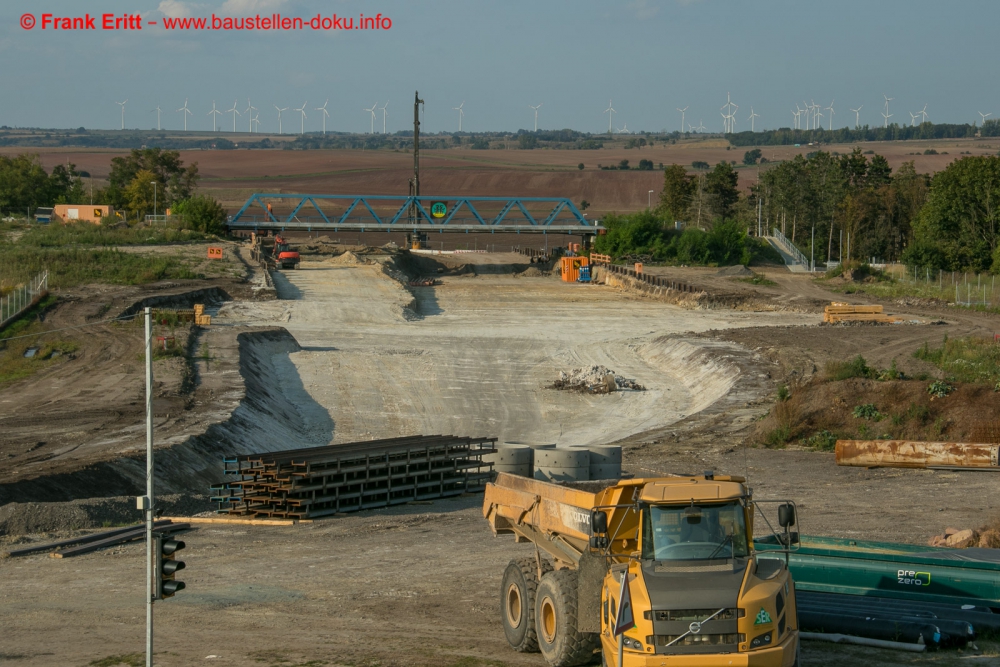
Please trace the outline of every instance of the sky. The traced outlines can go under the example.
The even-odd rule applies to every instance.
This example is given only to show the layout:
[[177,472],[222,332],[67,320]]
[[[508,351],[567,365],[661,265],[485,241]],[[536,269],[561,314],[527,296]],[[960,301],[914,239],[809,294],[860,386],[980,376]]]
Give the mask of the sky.
[[[685,122],[717,132],[724,128],[719,108],[732,96],[737,131],[749,129],[752,107],[756,129],[792,126],[794,106],[814,101],[822,106],[824,128],[833,102],[833,127],[853,126],[858,106],[861,124],[882,125],[887,94],[893,121],[905,124],[926,104],[928,121],[949,123],[982,122],[978,111],[1000,117],[1000,91],[990,80],[1000,5],[996,0],[761,1],[689,0],[500,0],[367,0],[6,0],[0,7],[0,49],[5,65],[0,71],[0,125],[23,127],[117,129],[121,123],[120,101],[125,100],[125,128],[156,129],[158,105],[163,129],[182,129],[184,113],[176,111],[188,99],[188,130],[212,130],[211,105],[223,111],[238,105],[237,130],[248,130],[247,97],[256,106],[260,132],[278,132],[278,105],[284,133],[321,130],[323,117],[318,108],[328,99],[327,131],[367,132],[373,127],[369,107],[387,105],[386,130],[411,130],[414,90],[425,100],[422,132],[457,131],[463,102],[463,131],[514,131],[534,128],[534,105],[539,105],[538,128],[607,132],[611,100],[613,127],[656,132],[681,129],[680,107],[687,107]],[[382,16],[380,30],[167,30],[166,17],[268,17],[276,13],[292,18]],[[59,17],[96,17],[95,30],[43,30],[43,13]],[[101,30],[103,14],[142,16],[142,29]],[[220,131],[233,130],[233,112],[215,117]],[[306,119],[293,110],[306,102]],[[377,110],[376,131],[382,131],[382,112]]]

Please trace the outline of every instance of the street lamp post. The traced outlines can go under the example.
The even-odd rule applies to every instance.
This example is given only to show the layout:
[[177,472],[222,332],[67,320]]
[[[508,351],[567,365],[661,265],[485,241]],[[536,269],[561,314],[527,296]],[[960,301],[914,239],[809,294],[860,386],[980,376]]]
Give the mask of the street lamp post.
[[154,181],[150,183],[152,183],[154,187],[154,222],[157,210],[157,183],[158,182]]
[[655,190],[649,190],[648,193],[648,199],[647,208],[651,208],[651,196],[654,191]]

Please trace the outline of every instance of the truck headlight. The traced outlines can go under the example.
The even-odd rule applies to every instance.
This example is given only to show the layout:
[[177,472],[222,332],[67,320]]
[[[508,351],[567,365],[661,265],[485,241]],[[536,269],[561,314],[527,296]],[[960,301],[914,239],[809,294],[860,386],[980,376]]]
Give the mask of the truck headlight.
[[640,651],[644,650],[643,644],[639,641],[631,638],[627,636],[623,636],[623,646],[627,648]]
[[772,641],[772,632],[770,631],[752,639],[750,643],[750,648],[753,649],[759,648],[765,646],[770,645]]

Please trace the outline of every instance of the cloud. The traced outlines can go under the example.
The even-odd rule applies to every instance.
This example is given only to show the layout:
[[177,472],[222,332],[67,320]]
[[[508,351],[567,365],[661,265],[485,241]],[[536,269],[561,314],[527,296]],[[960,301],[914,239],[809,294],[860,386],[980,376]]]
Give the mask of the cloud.
[[161,0],[157,8],[160,13],[167,17],[176,18],[181,18],[193,16],[200,8],[199,6],[189,2],[185,2],[181,0]]
[[639,20],[646,20],[651,18],[659,12],[660,7],[656,5],[651,4],[649,0],[635,0],[629,3],[628,7],[635,15]]
[[225,0],[219,10],[219,14],[234,15],[250,15],[258,13],[265,13],[277,10],[287,4],[287,0]]

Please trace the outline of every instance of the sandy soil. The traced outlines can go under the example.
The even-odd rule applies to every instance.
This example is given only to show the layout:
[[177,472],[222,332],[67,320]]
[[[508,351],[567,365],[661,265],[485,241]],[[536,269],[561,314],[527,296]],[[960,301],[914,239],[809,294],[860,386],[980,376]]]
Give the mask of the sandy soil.
[[[803,532],[920,543],[949,525],[976,526],[997,513],[996,480],[991,474],[837,468],[829,454],[800,450],[745,449],[742,444],[754,423],[771,406],[776,385],[816,372],[826,360],[860,353],[883,366],[893,357],[917,365],[908,355],[924,341],[993,330],[995,316],[932,308],[921,309],[947,326],[818,327],[821,288],[800,278],[777,280],[799,310],[755,313],[722,309],[688,310],[608,287],[562,284],[557,278],[496,275],[445,276],[441,286],[408,291],[374,264],[309,259],[300,270],[277,274],[278,302],[229,302],[216,317],[218,336],[252,325],[281,325],[294,335],[302,349],[270,347],[254,358],[268,402],[239,408],[245,437],[254,437],[254,423],[266,433],[279,412],[302,424],[295,432],[273,431],[274,446],[304,438],[328,442],[413,432],[481,432],[503,438],[595,443],[618,439],[625,447],[625,469],[643,475],[711,469],[749,475],[758,497],[798,500]],[[479,495],[338,517],[292,528],[201,527],[185,535],[188,590],[157,605],[158,665],[221,664],[303,665],[442,665],[453,667],[544,664],[540,656],[516,654],[507,648],[498,619],[496,594],[504,565],[513,556],[530,552],[526,546],[492,537],[480,513]],[[0,659],[16,665],[79,664],[143,651],[142,546],[132,545],[63,561],[39,556],[0,561]],[[649,391],[587,397],[544,389],[559,371],[586,363],[604,363],[650,387]],[[907,655],[805,644],[804,665],[959,664],[968,654]],[[678,280],[714,282],[708,272],[678,270]],[[992,653],[975,664],[997,664],[995,645],[984,644]],[[229,372],[213,376],[222,392]],[[207,410],[217,399],[201,394]]]

